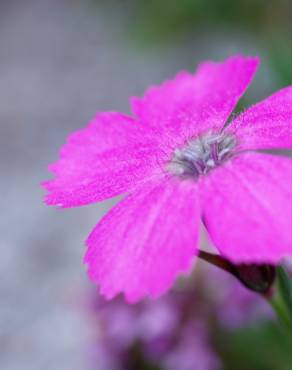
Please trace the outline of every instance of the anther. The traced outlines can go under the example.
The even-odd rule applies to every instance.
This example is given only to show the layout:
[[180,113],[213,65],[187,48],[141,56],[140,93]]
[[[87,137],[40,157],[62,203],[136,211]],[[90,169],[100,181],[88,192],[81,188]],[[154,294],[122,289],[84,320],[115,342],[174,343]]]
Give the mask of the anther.
[[188,142],[185,147],[175,150],[173,158],[169,165],[169,170],[178,176],[195,179],[202,175],[206,175],[211,170],[220,165],[227,160],[233,155],[235,146],[235,140],[233,136],[222,133],[218,134],[208,133]]

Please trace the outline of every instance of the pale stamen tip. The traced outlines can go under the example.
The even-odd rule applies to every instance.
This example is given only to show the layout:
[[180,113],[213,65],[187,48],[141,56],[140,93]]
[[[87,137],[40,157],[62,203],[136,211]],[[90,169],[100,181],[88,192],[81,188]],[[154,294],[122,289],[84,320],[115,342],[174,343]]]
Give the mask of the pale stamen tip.
[[208,174],[209,171],[219,166],[233,155],[235,146],[235,138],[229,134],[219,133],[220,134],[212,133],[207,133],[207,134],[200,136],[195,139],[191,140],[182,148],[178,148],[174,151],[174,155],[169,167],[170,172],[180,177],[189,178],[197,180],[199,176]]

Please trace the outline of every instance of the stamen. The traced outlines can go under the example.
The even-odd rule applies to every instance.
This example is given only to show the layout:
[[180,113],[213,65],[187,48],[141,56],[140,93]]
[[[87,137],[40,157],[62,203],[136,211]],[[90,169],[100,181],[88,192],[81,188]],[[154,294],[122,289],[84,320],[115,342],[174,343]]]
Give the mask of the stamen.
[[206,175],[211,170],[220,165],[227,160],[234,154],[235,142],[235,138],[231,135],[222,133],[218,134],[208,133],[188,142],[186,146],[183,148],[175,150],[173,158],[168,168],[171,172],[180,177],[196,179],[202,175]]

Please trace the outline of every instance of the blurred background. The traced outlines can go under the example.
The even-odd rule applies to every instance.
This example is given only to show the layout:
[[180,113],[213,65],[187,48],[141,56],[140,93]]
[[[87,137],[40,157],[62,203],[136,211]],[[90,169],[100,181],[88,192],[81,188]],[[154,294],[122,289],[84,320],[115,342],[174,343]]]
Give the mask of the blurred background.
[[[258,101],[276,90],[292,83],[292,2],[288,0],[209,0],[0,0],[0,150],[1,171],[0,192],[1,196],[0,366],[4,370],[92,370],[146,369],[189,370],[245,370],[249,369],[286,370],[292,369],[291,344],[276,325],[268,309],[260,308],[262,320],[246,324],[242,317],[242,306],[250,319],[260,309],[255,296],[237,295],[240,288],[229,280],[221,285],[230,289],[214,302],[211,284],[195,292],[189,286],[182,295],[181,287],[158,302],[129,308],[119,299],[105,307],[96,290],[88,280],[82,261],[85,237],[114,201],[87,207],[60,211],[43,205],[40,182],[48,178],[47,164],[57,159],[57,153],[69,133],[84,126],[98,110],[116,110],[129,113],[128,96],[142,94],[149,85],[159,83],[182,69],[194,70],[197,63],[205,59],[223,59],[234,53],[261,55],[261,68],[240,107]],[[210,312],[195,305],[183,328],[179,317],[196,298],[210,308]],[[200,273],[218,284],[218,279],[203,266]],[[145,328],[150,326],[154,330],[145,338]],[[233,302],[238,310],[234,313],[228,311]],[[161,317],[167,321],[158,330]],[[184,296],[178,305],[177,294]],[[255,307],[250,315],[250,300]],[[174,332],[180,334],[172,339]]]

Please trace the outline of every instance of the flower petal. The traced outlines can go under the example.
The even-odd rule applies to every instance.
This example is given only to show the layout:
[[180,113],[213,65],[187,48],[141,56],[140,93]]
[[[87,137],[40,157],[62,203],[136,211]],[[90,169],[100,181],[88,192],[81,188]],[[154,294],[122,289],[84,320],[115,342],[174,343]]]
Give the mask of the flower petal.
[[242,149],[276,149],[287,148],[292,149],[292,86],[290,86],[281,90],[259,103],[253,106],[239,116],[228,126],[227,130],[236,134],[239,139],[239,144]]
[[142,125],[131,118],[119,113],[99,113],[91,123],[86,128],[76,132],[69,136],[68,141],[61,150],[60,158],[57,162],[50,165],[49,170],[55,175],[54,179],[48,181],[42,184],[49,191],[45,202],[50,205],[57,205],[61,207],[69,207],[87,204],[117,195],[133,189],[139,182],[162,173],[157,159],[162,157],[161,150],[157,144],[155,136],[151,134],[150,130],[145,130]]
[[247,88],[254,75],[259,62],[258,58],[237,56],[234,56],[221,63],[207,62],[201,64],[195,74],[191,74],[187,72],[182,72],[176,76],[174,80],[167,81],[160,86],[151,87],[146,93],[144,98],[132,98],[132,105],[133,111],[142,121],[150,126],[153,126],[164,134],[166,131],[169,140],[185,140],[190,138],[210,129],[222,128],[228,117]]
[[156,297],[166,291],[174,281],[178,273],[188,271],[191,265],[192,259],[195,255],[198,236],[199,220],[199,211],[197,192],[197,186],[192,182],[170,178],[165,182],[151,185],[128,196],[109,212],[97,226],[87,240],[88,249],[84,260],[88,265],[90,278],[101,285],[101,293],[110,299],[119,292],[124,292],[127,298],[131,302],[137,301],[147,294]]
[[254,263],[277,263],[286,255],[292,255],[292,159],[283,157],[256,153],[246,153],[228,162],[223,166],[215,170],[202,181],[203,217],[208,231],[215,245],[223,255],[235,263],[249,262]]

